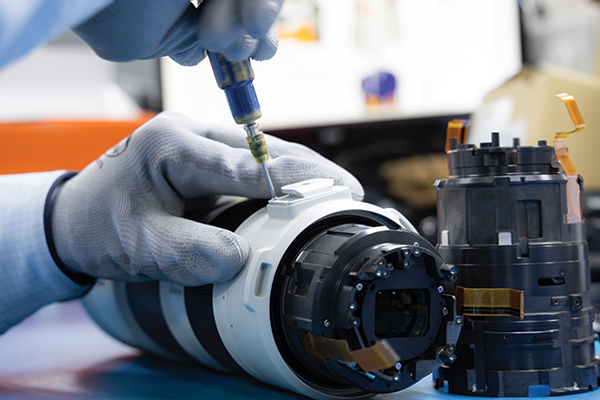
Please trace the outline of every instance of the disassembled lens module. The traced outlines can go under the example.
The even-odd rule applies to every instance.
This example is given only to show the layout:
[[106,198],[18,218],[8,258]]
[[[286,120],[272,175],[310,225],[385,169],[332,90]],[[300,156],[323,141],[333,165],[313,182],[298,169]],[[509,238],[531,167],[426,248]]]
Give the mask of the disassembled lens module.
[[284,195],[267,203],[245,202],[223,206],[198,218],[203,222],[235,231],[250,243],[251,253],[244,269],[231,281],[192,288],[164,282],[136,283],[106,282],[95,287],[84,300],[88,312],[104,330],[124,342],[169,358],[191,357],[203,365],[222,371],[243,371],[263,381],[317,399],[350,398],[404,389],[431,373],[444,362],[452,362],[461,325],[456,316],[454,286],[457,270],[444,262],[434,247],[418,234],[414,228],[399,212],[352,200],[348,187],[333,186],[333,180],[317,179],[283,187]]
[[581,215],[580,181],[566,151],[565,136],[583,129],[583,120],[571,95],[559,95],[566,103],[577,129],[567,134],[557,134],[554,149],[542,141],[536,146],[521,146],[516,139],[512,148],[499,146],[499,133],[493,133],[491,142],[481,144],[479,148],[453,139],[448,155],[450,178],[435,183],[438,194],[439,242],[438,249],[445,261],[455,264],[461,271],[457,281],[457,312],[464,316],[464,326],[456,349],[457,361],[438,370],[435,375],[436,386],[441,388],[446,380],[449,393],[495,397],[520,397],[567,394],[598,389],[598,361],[595,357],[592,326],[594,315],[590,297],[590,275],[584,222]]

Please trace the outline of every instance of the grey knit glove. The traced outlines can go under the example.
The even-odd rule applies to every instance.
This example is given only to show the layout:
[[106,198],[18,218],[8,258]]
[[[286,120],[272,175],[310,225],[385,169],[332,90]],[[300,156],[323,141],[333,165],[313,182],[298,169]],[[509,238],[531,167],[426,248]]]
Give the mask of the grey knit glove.
[[[258,198],[270,198],[269,190],[260,166],[255,163],[247,147],[244,131],[240,128],[202,124],[175,113],[164,113],[154,118],[63,185],[54,199],[51,214],[51,233],[58,258],[71,270],[101,278],[130,281],[167,280],[189,286],[220,282],[232,278],[243,266],[249,251],[245,240],[231,232],[182,218],[184,207],[184,199],[221,194]],[[266,135],[270,158],[267,166],[277,191],[284,185],[315,177],[333,178],[337,184],[349,186],[356,200],[363,197],[362,187],[351,174],[308,148]]]

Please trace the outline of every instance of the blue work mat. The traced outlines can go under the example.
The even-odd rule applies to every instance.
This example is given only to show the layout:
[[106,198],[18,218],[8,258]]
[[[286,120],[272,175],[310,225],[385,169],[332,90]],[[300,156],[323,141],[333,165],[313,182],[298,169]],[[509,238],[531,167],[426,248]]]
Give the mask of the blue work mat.
[[[253,379],[213,373],[196,367],[173,364],[142,353],[109,337],[92,322],[78,301],[73,301],[46,307],[0,337],[0,399],[108,399],[112,400],[129,399],[267,399],[302,399],[306,398],[262,383]],[[374,396],[375,400],[422,399],[455,400],[459,398],[475,400],[486,398],[452,395],[433,389],[431,377],[427,377],[409,389],[391,394]],[[561,397],[560,400],[600,400],[600,391]],[[600,355],[600,345],[596,342],[596,353]]]

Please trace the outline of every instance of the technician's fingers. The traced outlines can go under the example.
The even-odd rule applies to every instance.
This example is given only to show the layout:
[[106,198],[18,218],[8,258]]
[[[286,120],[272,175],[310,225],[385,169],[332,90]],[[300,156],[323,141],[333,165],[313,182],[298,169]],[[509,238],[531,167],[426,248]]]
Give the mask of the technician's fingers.
[[198,40],[198,25],[199,11],[190,5],[186,11],[168,32],[159,47],[159,52],[154,55],[159,56],[167,55],[172,59],[179,64],[183,66],[195,66],[206,57],[206,53],[205,49]]
[[251,37],[250,35],[243,33],[229,46],[225,49],[219,52],[228,60],[234,62],[238,61],[242,61],[250,57],[254,52],[258,44],[258,40]]
[[[324,158],[318,161],[314,158],[303,158],[300,155],[296,156],[284,156],[276,158],[266,164],[275,188],[279,188],[288,184],[294,183],[309,179],[318,178],[328,178],[333,179],[335,185],[345,186],[349,187],[354,200],[362,200],[364,196],[364,191],[361,184],[352,174],[330,161]],[[262,185],[266,186],[266,182]]]
[[198,41],[200,46],[210,51],[223,53],[229,61],[240,61],[250,57],[259,60],[271,59],[277,50],[278,42],[273,26],[274,21],[280,9],[283,0],[221,0],[206,2],[202,6],[198,23]]
[[181,218],[169,216],[155,216],[147,232],[152,237],[149,241],[150,256],[159,264],[154,279],[167,280],[186,286],[195,286],[226,281],[234,277],[243,266],[249,253],[249,245],[243,238],[229,231]]
[[[146,124],[135,133],[131,141],[132,151],[154,154],[149,164],[153,166],[156,179],[167,179],[169,185],[185,198],[222,194],[242,196],[254,198],[269,198],[270,194],[261,167],[255,163],[248,149],[243,131],[238,128],[201,124],[196,121],[174,113],[163,113]],[[271,161],[267,162],[267,167],[275,176],[274,182],[278,189],[283,185],[311,178],[333,178],[336,184],[349,186],[357,199],[362,197],[362,188],[356,179],[344,169],[307,147],[266,135],[266,139]]]
[[230,46],[220,52],[229,60],[232,61],[242,61],[250,57],[255,60],[260,61],[268,60],[274,56],[278,47],[278,37],[274,26],[268,31],[266,36],[260,39],[256,39],[245,33],[241,34]]
[[271,59],[275,54],[277,50],[278,46],[278,36],[276,31],[274,27],[272,27],[263,38],[259,39],[256,47],[251,55],[251,58],[258,61],[262,61]]
[[240,17],[243,25],[247,32],[253,37],[259,39],[265,36],[274,23],[283,3],[283,0],[244,0],[240,2]]
[[218,1],[211,1],[203,3],[198,22],[198,40],[201,46],[210,51],[220,52],[228,48],[245,30],[237,18],[236,0],[220,0]]

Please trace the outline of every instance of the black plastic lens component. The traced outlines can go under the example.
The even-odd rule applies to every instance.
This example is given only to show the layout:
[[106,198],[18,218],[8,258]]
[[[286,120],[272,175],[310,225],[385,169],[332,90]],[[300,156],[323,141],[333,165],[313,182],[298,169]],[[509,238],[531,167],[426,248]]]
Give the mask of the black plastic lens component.
[[391,338],[424,336],[428,332],[429,326],[429,291],[421,289],[390,289],[376,292],[375,323],[375,333],[378,338]]
[[[584,222],[567,223],[567,178],[562,171],[551,147],[542,142],[537,146],[501,147],[496,134],[491,143],[482,143],[479,149],[472,145],[459,145],[448,152],[449,179],[437,181],[439,233],[438,250],[446,262],[459,267],[457,286],[470,289],[485,288],[510,289],[523,292],[523,320],[519,309],[511,314],[493,308],[499,304],[471,304],[472,313],[464,306],[463,328],[456,350],[457,361],[451,365],[445,365],[435,373],[436,386],[441,388],[446,380],[450,393],[491,397],[528,397],[531,388],[543,387],[546,392],[555,395],[594,390],[598,387],[598,361],[595,357],[592,324],[594,315],[590,295],[590,278]],[[490,314],[490,310],[505,314],[500,316],[474,314]]]

